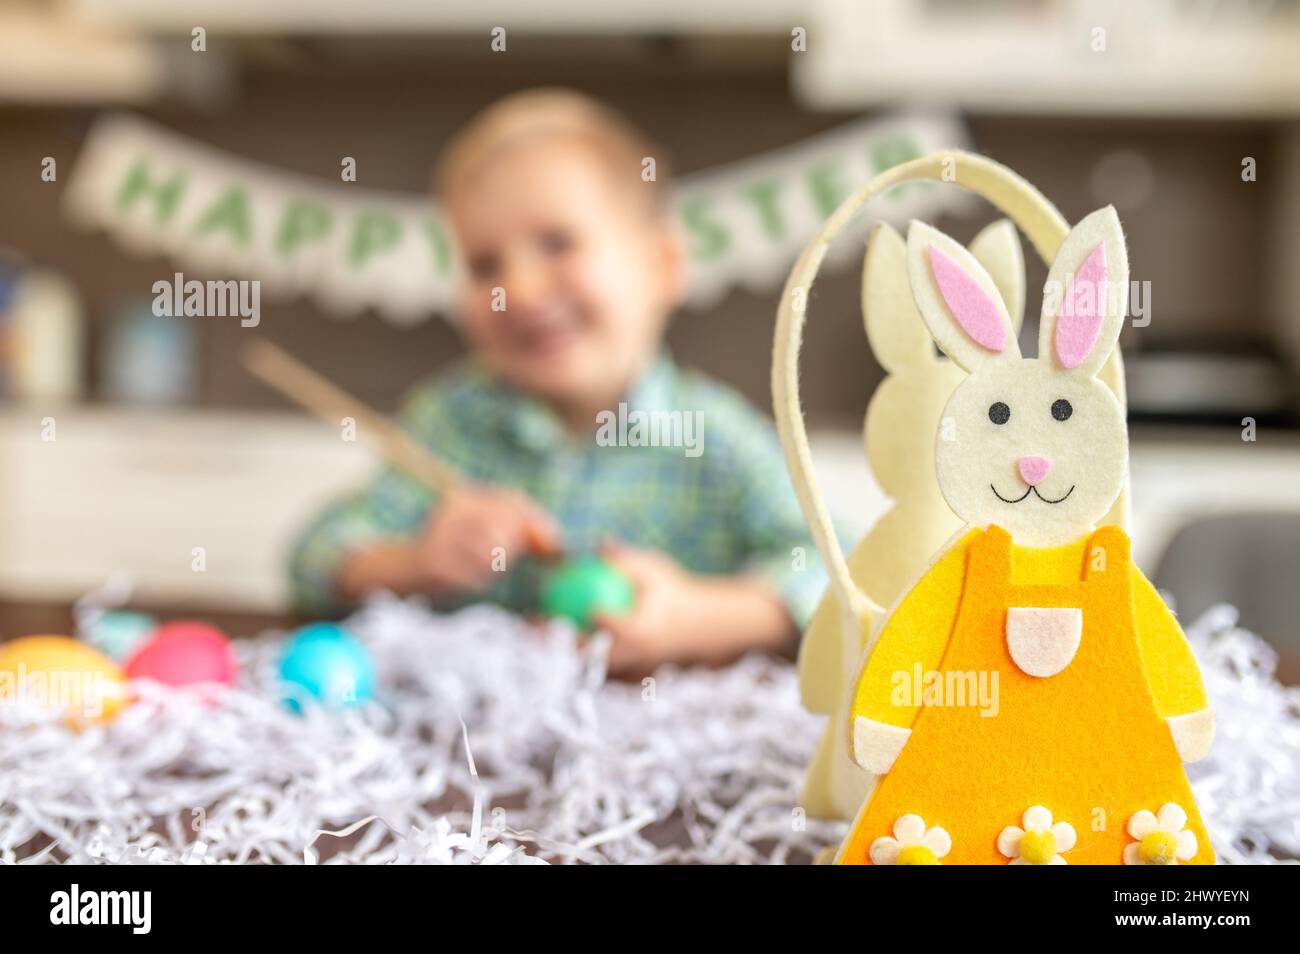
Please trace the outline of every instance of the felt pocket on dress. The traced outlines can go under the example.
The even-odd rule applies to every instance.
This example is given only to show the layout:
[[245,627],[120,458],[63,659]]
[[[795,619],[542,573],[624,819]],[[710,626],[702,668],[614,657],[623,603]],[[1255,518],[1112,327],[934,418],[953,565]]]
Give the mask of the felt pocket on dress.
[[1028,675],[1041,678],[1055,675],[1063,670],[1071,663],[1079,648],[1082,631],[1082,609],[1073,607],[1011,607],[1007,609],[1006,635],[1009,652],[1016,665]]

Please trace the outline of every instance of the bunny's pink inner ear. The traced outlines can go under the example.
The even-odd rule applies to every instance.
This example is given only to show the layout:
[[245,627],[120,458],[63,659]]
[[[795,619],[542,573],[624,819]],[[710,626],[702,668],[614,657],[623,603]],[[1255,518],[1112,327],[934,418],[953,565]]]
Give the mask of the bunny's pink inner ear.
[[1063,297],[1064,306],[1057,320],[1054,343],[1058,359],[1064,368],[1073,369],[1083,362],[1096,343],[1104,319],[1104,297],[1106,293],[1107,269],[1104,243],[1100,243],[1092,251],[1074,275],[1067,295]]
[[969,273],[933,244],[927,248],[933,274],[940,293],[949,310],[959,325],[974,342],[992,352],[1002,352],[1006,345],[1006,328],[997,305]]

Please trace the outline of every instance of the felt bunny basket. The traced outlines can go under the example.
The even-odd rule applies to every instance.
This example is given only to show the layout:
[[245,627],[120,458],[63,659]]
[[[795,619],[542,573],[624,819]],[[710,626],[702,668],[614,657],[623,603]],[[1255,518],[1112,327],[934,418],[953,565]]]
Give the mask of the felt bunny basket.
[[[1125,240],[1114,208],[1097,210],[1071,227],[1044,197],[1012,171],[980,156],[952,152],[915,159],[877,177],[836,211],[793,268],[778,314],[773,372],[775,410],[787,461],[813,534],[830,571],[844,658],[857,657],[805,792],[826,801],[827,814],[855,789],[863,800],[835,860],[847,864],[1212,864],[1214,855],[1182,765],[1207,754],[1215,727],[1194,657],[1174,617],[1130,558],[1129,540],[1121,527],[1129,457],[1117,347],[1129,286]],[[932,339],[956,366],[944,387],[952,389],[937,422],[933,462],[937,486],[961,528],[885,612],[854,580],[815,485],[796,385],[805,301],[831,240],[869,199],[898,184],[921,180],[952,182],[987,198],[1017,224],[1047,264],[1037,357],[1021,356],[1015,332],[1014,282],[995,281],[976,254],[924,223],[913,222],[895,266],[904,268],[916,308]],[[857,784],[813,784],[834,761],[837,738],[861,771]],[[834,707],[832,680],[811,680],[801,659],[805,698],[815,694],[826,712]],[[871,567],[855,553],[859,579]]]

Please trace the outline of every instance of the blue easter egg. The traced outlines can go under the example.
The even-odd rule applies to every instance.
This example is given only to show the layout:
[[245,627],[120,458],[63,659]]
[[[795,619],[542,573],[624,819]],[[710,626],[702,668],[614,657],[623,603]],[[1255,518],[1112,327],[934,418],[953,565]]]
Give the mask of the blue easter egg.
[[89,643],[113,660],[120,662],[132,655],[158,628],[158,621],[152,616],[139,612],[120,610],[112,610],[104,612],[91,622],[86,637]]
[[[303,690],[327,707],[336,708],[351,706],[370,698],[374,693],[375,677],[373,664],[366,649],[339,624],[319,621],[302,627],[291,638],[282,656],[279,675],[282,681]],[[284,700],[294,712],[300,709],[299,700],[290,696]]]

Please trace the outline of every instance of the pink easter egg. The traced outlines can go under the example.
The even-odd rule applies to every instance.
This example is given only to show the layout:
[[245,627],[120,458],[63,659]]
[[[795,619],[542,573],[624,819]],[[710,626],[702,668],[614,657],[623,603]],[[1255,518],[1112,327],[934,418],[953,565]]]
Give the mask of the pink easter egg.
[[232,646],[223,633],[211,625],[195,621],[175,621],[162,625],[127,661],[123,670],[129,679],[151,679],[170,686],[182,686],[200,683],[234,684],[237,678],[237,659]]

